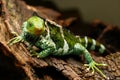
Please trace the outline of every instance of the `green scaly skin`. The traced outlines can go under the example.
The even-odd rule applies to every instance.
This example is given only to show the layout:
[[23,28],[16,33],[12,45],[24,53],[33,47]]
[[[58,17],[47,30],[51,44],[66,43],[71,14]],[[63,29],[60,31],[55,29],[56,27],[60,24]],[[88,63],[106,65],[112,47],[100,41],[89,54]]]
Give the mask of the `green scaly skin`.
[[9,44],[12,45],[21,41],[25,41],[29,42],[30,46],[30,49],[32,49],[32,46],[35,46],[42,50],[38,53],[35,51],[34,50],[32,55],[37,56],[39,58],[43,58],[49,56],[47,55],[51,55],[62,56],[71,54],[76,55],[84,55],[85,58],[88,64],[86,65],[89,66],[88,70],[91,69],[93,74],[95,70],[99,72],[102,76],[106,78],[106,76],[102,73],[103,72],[96,67],[99,66],[106,66],[106,64],[99,64],[94,61],[91,56],[88,50],[96,50],[101,53],[103,53],[105,51],[105,47],[101,44],[93,39],[86,37],[80,38],[82,37],[76,36],[75,36],[69,31],[65,29],[64,29],[59,25],[52,21],[46,19],[46,20],[36,16],[33,16],[23,23],[22,30],[22,34],[14,38],[9,41]]

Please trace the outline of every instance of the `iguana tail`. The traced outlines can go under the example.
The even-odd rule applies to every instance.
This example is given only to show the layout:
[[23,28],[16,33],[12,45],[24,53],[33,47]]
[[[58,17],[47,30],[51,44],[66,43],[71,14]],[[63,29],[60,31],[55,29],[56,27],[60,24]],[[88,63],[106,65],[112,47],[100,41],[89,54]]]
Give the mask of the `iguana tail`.
[[105,49],[105,46],[102,44],[96,41],[95,39],[89,38],[85,36],[86,37],[80,38],[79,39],[81,44],[89,50],[94,50],[100,52],[100,53],[104,53]]

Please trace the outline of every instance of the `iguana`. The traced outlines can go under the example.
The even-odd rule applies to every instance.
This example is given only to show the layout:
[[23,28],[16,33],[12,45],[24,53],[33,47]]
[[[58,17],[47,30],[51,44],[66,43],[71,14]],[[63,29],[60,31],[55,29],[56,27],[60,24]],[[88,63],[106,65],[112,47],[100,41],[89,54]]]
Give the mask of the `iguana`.
[[19,42],[26,41],[30,44],[30,48],[31,50],[32,46],[35,46],[41,50],[40,52],[32,51],[34,56],[35,55],[38,58],[44,58],[50,55],[61,56],[73,54],[74,55],[80,55],[82,54],[85,58],[87,62],[88,69],[92,69],[92,73],[94,73],[95,70],[101,74],[102,76],[106,78],[106,77],[101,70],[98,69],[97,66],[106,66],[106,64],[99,64],[94,61],[91,56],[88,50],[96,50],[101,53],[104,53],[105,49],[104,45],[99,43],[94,39],[86,37],[88,36],[82,37],[73,35],[69,30],[65,29],[60,25],[56,23],[55,22],[48,19],[44,19],[40,17],[36,16],[33,16],[28,19],[28,20],[23,23],[22,28],[22,33],[19,35],[13,38],[9,41],[9,45],[12,45]]

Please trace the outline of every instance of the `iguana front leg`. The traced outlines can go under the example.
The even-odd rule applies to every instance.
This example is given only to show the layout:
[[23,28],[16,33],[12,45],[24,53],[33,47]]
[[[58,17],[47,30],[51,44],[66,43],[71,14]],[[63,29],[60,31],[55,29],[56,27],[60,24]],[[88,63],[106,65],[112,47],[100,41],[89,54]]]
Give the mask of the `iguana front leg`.
[[55,51],[54,50],[53,48],[47,48],[45,49],[39,53],[35,51],[32,52],[32,56],[36,56],[38,58],[44,58],[51,54],[51,53]]
[[41,52],[37,52],[33,51],[32,53],[34,53],[31,55],[38,57],[39,58],[43,58],[48,56],[49,55],[54,53],[56,49],[55,50],[55,45],[53,41],[50,39],[49,40],[47,36],[47,39],[42,37],[40,38],[43,38],[39,41],[35,43],[35,45],[41,47],[42,51]]

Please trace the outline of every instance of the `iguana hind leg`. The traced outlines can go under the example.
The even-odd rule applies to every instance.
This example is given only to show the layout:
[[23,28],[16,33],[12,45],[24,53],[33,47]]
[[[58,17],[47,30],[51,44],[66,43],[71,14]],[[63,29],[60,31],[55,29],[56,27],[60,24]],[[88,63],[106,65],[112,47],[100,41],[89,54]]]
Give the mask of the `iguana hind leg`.
[[92,73],[96,72],[95,71],[95,70],[99,73],[105,78],[107,78],[103,73],[98,67],[101,66],[108,66],[105,64],[100,64],[95,62],[92,58],[90,54],[86,48],[79,43],[75,44],[75,50],[77,54],[78,55],[83,54],[88,64],[86,65],[90,68],[88,68],[89,70],[92,69]]

